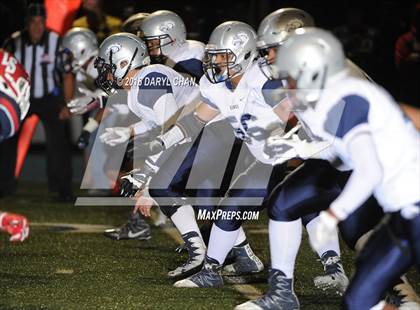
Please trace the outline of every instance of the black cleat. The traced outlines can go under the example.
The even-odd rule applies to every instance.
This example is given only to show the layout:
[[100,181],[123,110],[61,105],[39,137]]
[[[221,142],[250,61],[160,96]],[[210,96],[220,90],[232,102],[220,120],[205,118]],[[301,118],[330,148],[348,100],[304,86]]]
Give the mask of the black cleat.
[[125,224],[118,228],[109,229],[104,231],[104,236],[117,241],[122,240],[132,239],[141,240],[147,240],[151,239],[151,235],[150,228],[149,224],[138,214],[134,214]]

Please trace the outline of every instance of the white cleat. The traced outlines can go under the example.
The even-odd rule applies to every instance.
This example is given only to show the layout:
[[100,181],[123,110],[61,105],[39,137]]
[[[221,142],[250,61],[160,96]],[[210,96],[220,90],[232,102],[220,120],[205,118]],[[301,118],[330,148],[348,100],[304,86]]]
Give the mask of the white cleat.
[[195,288],[200,287],[197,284],[192,281],[188,279],[183,279],[174,283],[173,286],[175,287],[182,288],[180,287],[189,288]]
[[251,301],[248,301],[244,303],[236,306],[234,309],[235,310],[260,310],[264,309],[260,307]]
[[343,295],[349,284],[349,281],[346,275],[340,260],[340,258],[336,253],[332,251],[328,251],[321,257],[321,261],[324,267],[325,275],[314,277],[314,284],[318,289],[327,290],[331,290],[335,291],[338,295]]

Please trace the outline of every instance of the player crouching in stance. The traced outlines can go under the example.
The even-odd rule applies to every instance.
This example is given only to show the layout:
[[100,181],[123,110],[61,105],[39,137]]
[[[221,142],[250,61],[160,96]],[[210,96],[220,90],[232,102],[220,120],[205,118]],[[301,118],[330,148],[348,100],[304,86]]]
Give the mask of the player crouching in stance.
[[327,242],[339,223],[350,217],[373,194],[387,215],[387,220],[380,225],[369,239],[358,257],[357,270],[344,296],[344,308],[353,310],[383,309],[386,303],[380,300],[389,286],[413,265],[420,267],[420,156],[419,151],[420,137],[412,123],[405,118],[401,110],[387,92],[377,85],[348,75],[344,53],[340,43],[331,33],[315,28],[297,29],[294,34],[280,49],[273,67],[279,79],[287,79],[289,88],[295,91],[290,95],[293,106],[299,109],[300,116],[314,135],[330,143],[332,151],[353,171],[342,192],[331,204],[328,210],[321,212],[321,221],[317,224],[315,238],[311,240],[314,248],[321,246]]
[[[129,109],[141,120],[134,125],[136,134],[135,146],[138,143],[151,140],[171,126],[186,105],[193,104],[199,96],[199,90],[197,84],[180,85],[175,82],[183,79],[181,75],[170,67],[159,64],[150,65],[150,60],[145,43],[135,35],[127,33],[120,33],[108,37],[101,45],[96,63],[99,74],[98,81],[102,89],[108,92],[121,87],[128,91],[127,101]],[[136,181],[135,191],[142,191],[150,179],[158,170],[166,158],[157,154],[153,156],[141,156],[145,164],[141,171],[133,171],[130,177]],[[132,239],[150,232],[147,222],[142,219],[142,225],[123,226],[119,231],[114,229],[109,233],[120,239]],[[137,165],[137,158],[134,156],[134,164]],[[131,190],[129,196],[134,195]],[[116,85],[118,80],[121,85]],[[188,206],[193,213],[192,207]],[[141,153],[133,155],[144,155]]]
[[[23,67],[16,58],[4,50],[0,48],[0,142],[13,136],[18,132],[21,122],[25,117],[29,109],[30,104],[29,100],[30,90],[29,78]],[[9,240],[12,242],[24,241],[29,235],[29,225],[25,216],[6,212],[0,212],[0,230],[4,231],[11,235]]]
[[[274,124],[281,129],[283,124],[275,108],[261,96],[253,95],[253,93],[261,94],[266,88],[267,79],[260,71],[254,60],[257,56],[255,31],[248,25],[240,22],[232,21],[221,24],[213,31],[206,49],[206,76],[200,79],[200,89],[203,100],[194,113],[179,120],[173,128],[158,139],[142,147],[143,152],[158,145],[163,149],[168,149],[176,142],[188,138],[196,137],[205,124],[220,115],[229,121],[237,137],[243,140],[254,157],[255,162],[249,170],[235,181],[233,189],[228,192],[227,199],[234,201],[239,197],[253,197],[253,190],[257,189],[265,202],[257,206],[241,206],[237,202],[222,206],[225,211],[250,211],[261,210],[267,203],[273,220],[280,223],[282,230],[270,230],[270,242],[274,235],[285,235],[280,246],[272,247],[272,253],[287,252],[286,258],[279,261],[283,268],[276,269],[273,285],[281,285],[281,295],[275,296],[281,299],[277,306],[286,309],[297,309],[298,302],[293,290],[293,279],[294,259],[299,248],[301,236],[301,222],[300,209],[321,195],[325,199],[329,199],[332,184],[328,182],[313,182],[311,172],[322,169],[325,165],[308,164],[302,183],[296,184],[295,190],[279,196],[293,198],[289,199],[281,198],[273,204],[274,199],[269,199],[271,193],[284,177],[285,166],[281,164],[275,165],[264,154],[264,136],[273,129],[270,125]],[[216,287],[222,285],[221,269],[227,255],[240,236],[242,219],[229,221],[217,219],[213,225],[204,266],[200,272],[190,277],[175,283],[176,287]],[[336,240],[327,249],[339,253],[338,237],[335,233]],[[310,214],[305,219],[307,223],[317,219],[317,214]],[[259,88],[254,89],[249,86],[254,80],[258,80]],[[291,156],[285,155],[285,160],[295,157],[295,153]],[[317,204],[323,202],[317,199]],[[152,196],[156,195],[149,190]],[[269,304],[275,306],[275,302]],[[303,190],[299,191],[302,185]]]
[[72,94],[79,94],[76,97],[71,99],[67,104],[72,114],[83,114],[88,113],[99,108],[99,110],[94,117],[89,117],[78,139],[77,144],[80,149],[84,149],[88,146],[91,134],[98,128],[103,112],[104,101],[106,100],[106,94],[94,84],[97,77],[97,71],[94,67],[94,61],[98,53],[98,44],[96,36],[92,31],[86,28],[75,27],[71,29],[64,35],[62,43],[64,49],[61,51],[62,59],[62,69],[65,74],[65,79],[71,79],[71,83],[67,83],[77,89],[68,90]]

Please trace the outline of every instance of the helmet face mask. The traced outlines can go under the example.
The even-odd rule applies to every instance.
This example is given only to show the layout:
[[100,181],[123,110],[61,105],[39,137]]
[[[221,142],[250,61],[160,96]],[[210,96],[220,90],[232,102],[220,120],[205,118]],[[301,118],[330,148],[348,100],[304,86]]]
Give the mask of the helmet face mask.
[[73,53],[67,48],[64,48],[59,51],[59,60],[60,58],[59,69],[60,71],[66,73],[76,72],[78,68],[74,68],[76,67],[74,61]]
[[142,37],[146,43],[148,50],[150,56],[153,63],[157,63],[164,64],[166,61],[168,57],[163,54],[162,47],[163,47],[173,43],[174,41],[169,35],[165,34],[166,35],[152,36],[148,37],[144,36]]
[[224,82],[236,76],[241,70],[241,65],[236,63],[237,58],[235,54],[229,49],[206,49],[203,61],[203,69],[206,76],[209,81],[214,84]]
[[133,34],[129,33],[121,33],[112,35],[103,41],[99,50],[99,54],[95,61],[94,66],[97,69],[98,75],[96,82],[99,87],[109,94],[112,93],[116,89],[120,89],[124,86],[128,86],[126,77],[129,72],[135,69],[139,69],[150,64],[150,58],[147,52],[146,44],[139,38]]
[[282,44],[273,44],[271,45],[258,48],[258,52],[260,57],[258,61],[258,65],[261,71],[264,75],[266,78],[271,80],[274,79],[275,74],[272,69],[271,65],[275,60],[275,59],[278,49],[281,45]]
[[203,70],[208,80],[212,83],[218,83],[230,80],[244,73],[254,62],[257,57],[256,42],[256,34],[254,29],[247,24],[237,21],[229,21],[221,24],[214,29],[206,46],[203,62]]
[[183,44],[186,40],[186,30],[185,25],[181,18],[176,13],[165,10],[160,10],[151,14],[145,18],[141,26],[142,34],[141,38],[147,43],[149,52],[151,57],[155,63],[164,63],[169,56],[174,52],[177,47]]
[[110,63],[107,63],[103,58],[99,57],[96,57],[94,67],[96,68],[98,72],[98,76],[96,80],[97,85],[104,91],[108,94],[112,93],[112,91],[119,88],[118,84],[116,82],[115,73],[116,69],[116,65],[110,60]]

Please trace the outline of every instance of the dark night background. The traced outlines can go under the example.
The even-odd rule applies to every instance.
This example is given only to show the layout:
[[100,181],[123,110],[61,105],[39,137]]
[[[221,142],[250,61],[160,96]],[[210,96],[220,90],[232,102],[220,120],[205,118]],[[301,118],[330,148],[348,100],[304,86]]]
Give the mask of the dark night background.
[[[246,22],[257,28],[263,17],[275,10],[282,7],[297,7],[305,10],[313,16],[318,26],[334,31],[340,38],[344,44],[348,57],[370,74],[376,82],[387,88],[394,96],[398,97],[398,93],[394,60],[394,47],[398,36],[409,30],[410,26],[411,13],[416,1],[391,0],[387,1],[336,1],[328,0],[320,1],[296,0],[292,1],[257,0],[203,1],[173,0],[145,1],[123,0],[116,1],[104,0],[104,8],[107,13],[124,19],[134,13],[141,12],[152,12],[159,9],[167,9],[175,11],[183,18],[186,24],[189,38],[206,42],[213,28],[222,22],[228,20],[238,20]],[[24,22],[24,9],[30,1],[19,0],[15,1],[8,0],[0,3],[1,20],[3,25],[0,37],[1,42],[13,32],[22,27]]]

